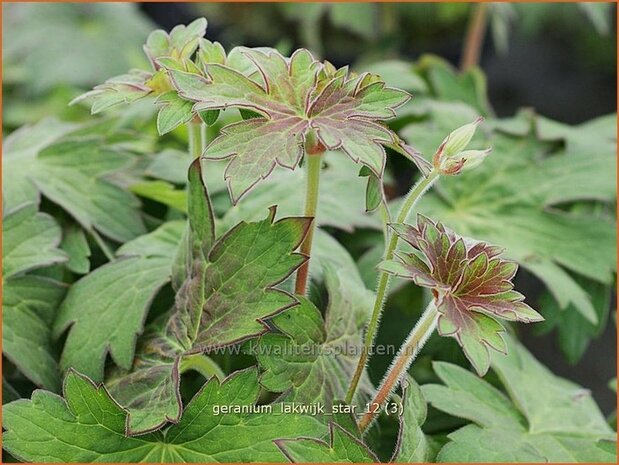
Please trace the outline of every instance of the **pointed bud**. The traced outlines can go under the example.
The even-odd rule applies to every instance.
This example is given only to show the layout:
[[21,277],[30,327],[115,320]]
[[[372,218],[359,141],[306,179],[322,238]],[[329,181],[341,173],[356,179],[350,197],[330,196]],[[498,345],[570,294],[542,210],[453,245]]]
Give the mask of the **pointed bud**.
[[451,175],[456,175],[479,166],[490,153],[493,149],[489,148],[485,150],[469,150],[463,151],[456,155],[449,158],[444,158],[441,162],[439,169],[442,174]]
[[483,117],[478,117],[476,120],[460,127],[451,132],[442,142],[434,156],[434,165],[438,166],[443,159],[457,155],[467,147],[476,131],[477,126],[483,121]]
[[476,131],[477,126],[483,121],[483,117],[478,117],[476,120],[457,129],[450,133],[443,143],[444,145],[444,153],[446,157],[456,155],[467,147]]
[[468,150],[461,152],[458,156],[465,160],[464,165],[462,170],[464,171],[472,169],[480,165],[491,152],[492,148],[490,147],[484,150]]

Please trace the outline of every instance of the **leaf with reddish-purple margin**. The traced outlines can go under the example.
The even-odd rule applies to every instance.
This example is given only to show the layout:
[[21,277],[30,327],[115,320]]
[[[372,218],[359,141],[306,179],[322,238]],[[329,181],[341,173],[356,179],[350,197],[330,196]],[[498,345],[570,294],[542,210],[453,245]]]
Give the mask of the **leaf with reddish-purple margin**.
[[438,330],[441,335],[454,337],[462,347],[467,357],[481,376],[487,371],[490,361],[489,349],[505,352],[505,344],[500,334],[505,329],[495,318],[526,323],[540,321],[542,317],[524,302],[524,296],[513,289],[512,279],[518,268],[516,263],[500,258],[501,248],[466,239],[445,228],[441,223],[437,223],[419,214],[416,226],[393,223],[392,228],[399,237],[413,248],[413,253],[397,253],[396,259],[383,262],[380,267],[391,274],[412,280],[420,286],[432,289],[439,313]]
[[133,435],[157,429],[169,421],[176,422],[180,419],[182,408],[179,392],[179,365],[184,356],[235,344],[267,332],[267,327],[263,320],[297,304],[296,297],[274,287],[285,279],[308,259],[295,251],[306,234],[312,219],[306,218],[285,218],[274,222],[275,209],[262,221],[250,223],[241,222],[216,242],[214,238],[214,220],[208,194],[203,184],[199,159],[190,167],[188,206],[190,222],[190,230],[186,241],[185,264],[177,269],[184,279],[175,278],[174,282],[181,282],[173,309],[148,328],[138,349],[133,368],[129,373],[116,373],[108,384],[111,394],[129,411],[128,432]]
[[244,48],[239,51],[252,62],[258,72],[248,76],[226,65],[214,64],[206,66],[206,76],[170,69],[173,84],[183,98],[195,102],[194,111],[221,109],[232,107],[254,111],[262,116],[224,127],[220,136],[206,148],[205,157],[209,159],[222,159],[231,158],[225,174],[231,196],[235,203],[260,180],[266,178],[277,165],[295,170],[303,154],[306,135],[311,130],[315,130],[321,144],[332,150],[341,149],[353,160],[366,166],[377,176],[382,177],[385,163],[385,146],[397,147],[398,151],[415,160],[414,151],[402,144],[398,136],[380,122],[395,116],[395,109],[405,103],[410,97],[406,92],[386,87],[378,77],[367,74],[356,76],[344,69],[331,73],[306,50],[298,50],[288,60],[275,51],[267,52]]
[[273,441],[287,459],[293,463],[378,463],[379,461],[375,454],[371,451],[367,445],[340,426],[330,421],[329,426],[329,443],[322,440],[309,437],[301,437],[293,439],[278,439]]

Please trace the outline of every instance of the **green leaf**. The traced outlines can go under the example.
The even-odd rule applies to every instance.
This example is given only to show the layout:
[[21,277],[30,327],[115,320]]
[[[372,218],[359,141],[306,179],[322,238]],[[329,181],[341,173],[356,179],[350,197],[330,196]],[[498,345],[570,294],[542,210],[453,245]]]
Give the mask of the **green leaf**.
[[73,105],[85,100],[92,100],[91,113],[94,115],[118,106],[122,104],[129,104],[145,97],[151,93],[151,89],[147,84],[152,77],[153,79],[153,74],[149,72],[136,69],[132,69],[125,74],[118,75],[108,79],[102,84],[97,86],[92,90],[80,95],[72,100],[68,105]]
[[389,86],[400,88],[407,91],[415,93],[422,93],[424,94],[428,92],[428,87],[425,81],[414,70],[414,66],[410,63],[398,60],[385,60],[369,64],[363,68],[368,72],[381,76]]
[[306,49],[295,52],[288,62],[277,52],[266,52],[242,48],[241,52],[258,68],[261,83],[227,66],[216,64],[208,65],[208,77],[170,70],[173,83],[182,98],[195,102],[194,111],[214,110],[235,107],[260,113],[261,117],[253,118],[224,127],[220,136],[207,147],[205,157],[212,159],[232,158],[226,170],[225,175],[234,204],[259,181],[268,177],[277,165],[294,170],[302,157],[306,134],[314,129],[321,143],[330,150],[341,149],[353,160],[370,168],[377,176],[382,177],[385,163],[385,151],[382,145],[398,143],[400,138],[378,122],[394,117],[394,110],[408,100],[409,96],[404,92],[389,88],[377,78],[366,75],[351,77],[344,68],[330,76]]
[[191,106],[182,101],[173,93],[169,92],[171,88],[166,70],[160,68],[164,65],[173,66],[177,69],[194,71],[198,69],[190,59],[196,50],[200,40],[205,35],[207,22],[205,18],[199,18],[188,25],[177,25],[169,34],[162,30],[156,30],[150,33],[143,49],[150,62],[152,70],[131,69],[128,73],[107,79],[104,83],[96,86],[90,91],[83,94],[72,100],[69,104],[74,104],[84,100],[92,100],[91,114],[95,114],[122,104],[132,103],[149,95],[161,95],[157,102],[161,107],[157,120],[157,127],[160,134],[165,134],[189,119]]
[[108,352],[118,365],[127,369],[132,366],[137,335],[142,333],[144,321],[151,303],[160,288],[170,280],[172,265],[184,227],[184,222],[169,222],[152,232],[127,243],[117,251],[118,259],[101,267],[79,280],[73,285],[58,312],[54,325],[54,333],[57,337],[70,327],[61,360],[61,369],[75,368],[97,381],[102,381],[105,358]]
[[193,118],[192,103],[186,100],[180,98],[176,92],[171,91],[162,95],[156,100],[156,104],[161,106],[157,116],[157,128],[159,135],[163,135],[171,131],[180,125],[188,122]]
[[[330,226],[350,232],[358,228],[380,229],[381,225],[378,219],[366,213],[366,207],[364,202],[365,192],[365,181],[357,176],[358,171],[352,161],[339,152],[329,152],[324,155],[325,164],[321,172],[319,196],[320,200],[316,220],[318,226]],[[221,224],[222,228],[231,226],[241,220],[257,220],[264,209],[274,205],[278,205],[278,212],[284,216],[302,214],[305,192],[299,186],[304,184],[304,173],[299,170],[293,172],[285,171],[276,171],[270,178],[254,188],[251,196],[226,211]],[[207,173],[210,167],[215,164],[207,162],[204,166]],[[346,205],[345,210],[340,207]]]
[[[85,377],[72,371],[68,373],[64,385],[64,399],[45,391],[35,391],[31,400],[19,400],[3,406],[3,419],[4,423],[3,446],[12,455],[24,461],[39,462],[179,462],[187,463],[240,462],[258,461],[263,462],[281,461],[281,454],[273,441],[301,436],[320,437],[326,434],[326,427],[311,417],[292,414],[278,414],[279,405],[273,405],[271,413],[251,413],[259,394],[258,376],[254,368],[233,375],[221,383],[214,377],[200,390],[186,407],[182,420],[166,429],[164,434],[150,434],[129,438],[125,434],[127,414],[110,396],[104,387],[98,387]],[[216,413],[216,409],[224,406],[235,406],[246,409],[243,413]],[[230,429],[233,424],[234,435]]]
[[491,113],[490,107],[487,97],[487,84],[485,75],[478,67],[474,67],[462,73],[458,72],[454,67],[445,60],[436,56],[430,55],[423,55],[416,65],[416,71],[426,78],[432,90],[433,95],[438,99],[444,101],[459,101],[465,103],[474,107],[484,115]]
[[61,229],[51,216],[38,212],[35,204],[28,204],[8,213],[3,220],[3,251],[2,255],[3,269],[3,278],[7,278],[33,269],[67,261],[67,256],[59,247],[61,239]]
[[402,383],[403,395],[403,411],[400,417],[400,427],[396,447],[391,461],[397,463],[426,463],[433,459],[431,449],[427,438],[421,428],[426,419],[427,411],[427,405],[421,390],[412,377],[408,376]]
[[191,57],[197,49],[200,39],[204,36],[207,26],[207,22],[205,18],[199,18],[187,25],[177,25],[171,30],[169,34],[160,29],[150,33],[144,47],[145,52],[154,65],[157,58],[171,56],[180,59],[187,59]]
[[352,5],[348,3],[334,3],[329,5],[328,15],[334,26],[347,29],[366,39],[373,39],[377,34],[377,17],[381,15],[378,10],[378,6],[374,4],[366,4]]
[[133,184],[130,188],[131,191],[139,196],[164,204],[185,213],[187,212],[187,197],[186,192],[182,189],[178,189],[170,182],[156,180],[158,181],[144,181]]
[[185,259],[176,268],[175,283],[180,283],[174,308],[165,316],[148,328],[137,352],[132,371],[117,373],[108,384],[114,397],[129,411],[128,432],[135,434],[159,428],[167,421],[178,421],[181,414],[178,371],[181,359],[185,356],[231,345],[267,332],[265,319],[297,304],[297,300],[291,295],[275,288],[307,259],[303,256],[294,252],[307,232],[310,222],[309,218],[284,218],[274,223],[275,209],[271,210],[268,218],[259,222],[239,224],[214,243],[214,220],[206,188],[203,184],[199,160],[190,167],[189,204],[190,233],[185,243],[188,249],[179,255]]
[[58,336],[70,327],[69,335],[65,344],[61,364],[63,370],[73,368],[83,371],[96,380],[102,380],[105,358],[108,352],[117,364],[128,369],[132,364],[136,337],[140,334],[149,307],[156,293],[170,278],[170,258],[156,258],[130,257],[118,260],[99,268],[73,285],[61,307],[54,328],[54,333]]
[[106,3],[87,5],[76,3],[69,3],[62,5],[49,4],[37,6],[32,4],[12,5],[4,12],[6,20],[6,34],[15,39],[4,47],[5,70],[7,74],[18,66],[24,74],[24,92],[33,97],[57,88],[61,82],[72,88],[83,88],[133,66],[147,65],[146,60],[135,53],[143,43],[153,25],[136,4],[125,4],[113,5]]
[[374,175],[367,167],[362,167],[358,176],[367,177],[367,185],[365,195],[366,212],[371,212],[377,209],[382,204],[386,204],[386,200],[384,194],[382,180]]
[[[537,276],[547,287],[563,310],[572,303],[589,321],[595,321],[596,315],[589,295],[570,275],[566,270],[602,283],[610,283],[616,268],[615,228],[611,218],[603,211],[587,209],[565,211],[562,207],[573,202],[601,201],[607,204],[614,202],[615,143],[611,141],[613,127],[608,119],[575,128],[557,124],[553,126],[533,115],[521,115],[518,119],[494,131],[488,141],[493,147],[493,152],[481,166],[459,176],[441,179],[435,192],[424,197],[419,207],[423,213],[440,220],[460,234],[506,247],[506,255]],[[434,122],[420,125],[410,125],[403,132],[410,135],[423,134],[425,148],[440,144],[442,135],[434,129]],[[450,111],[448,106],[435,106],[432,111],[432,119],[438,122]],[[458,116],[463,123],[471,112]]]
[[377,463],[378,459],[370,449],[365,444],[338,425],[330,421],[329,426],[329,443],[321,440],[304,437],[296,439],[279,439],[274,442],[290,462],[295,463]]
[[64,297],[67,287],[61,283],[47,278],[35,276],[8,277],[3,283],[2,303],[3,321],[2,341],[3,345],[3,355],[13,362],[22,373],[36,385],[57,392],[60,388],[60,372],[52,343],[51,333],[50,329],[58,306]]
[[61,247],[67,254],[69,259],[66,265],[69,270],[77,274],[87,274],[90,270],[90,263],[89,259],[91,254],[90,248],[85,233],[77,224],[70,222],[64,226]]
[[562,310],[555,299],[547,293],[540,298],[540,307],[544,309],[548,324],[542,323],[540,332],[556,328],[557,332],[557,341],[567,361],[572,364],[576,364],[583,356],[592,340],[600,336],[606,328],[610,311],[612,289],[608,286],[583,278],[575,278],[575,280],[583,289],[587,289],[591,298],[591,302],[595,310],[597,323],[593,323],[584,317],[573,304]]
[[171,260],[175,257],[179,244],[185,228],[185,221],[179,220],[164,223],[152,232],[141,236],[133,240],[122,245],[116,252],[117,256],[122,257],[128,256],[149,257],[163,257]]
[[56,310],[66,291],[64,284],[46,278],[33,276],[23,276],[24,272],[67,261],[67,255],[59,249],[61,230],[52,217],[46,214],[38,212],[35,205],[27,204],[5,215],[3,222],[3,247],[2,251],[3,281],[2,303],[3,313],[3,353],[29,379],[38,386],[58,391],[60,384],[60,373],[52,344],[50,330]]
[[[106,146],[105,140],[99,136],[71,136],[70,132],[75,126],[68,127],[52,120],[45,120],[32,127],[25,127],[11,134],[5,141],[3,153],[3,196],[6,209],[11,210],[26,202],[39,203],[41,194],[67,211],[86,230],[96,229],[112,239],[123,242],[146,232],[138,211],[139,204],[134,196],[105,178],[111,174],[127,168],[133,161],[133,156],[114,148]],[[38,140],[41,135],[46,136]]]
[[[187,170],[193,160],[190,154],[186,151],[182,151],[170,149],[166,149],[155,155],[152,161],[146,168],[144,173],[146,176],[155,178],[179,185],[185,185],[187,182]],[[203,161],[203,173],[206,183],[209,187],[209,192],[213,194],[226,191],[225,181],[223,179],[223,173],[226,166],[222,163],[211,163],[205,164]],[[186,209],[186,205],[182,208]]]
[[[329,409],[337,399],[344,398],[357,364],[362,344],[362,331],[370,314],[374,296],[370,291],[359,292],[345,273],[326,267],[324,275],[330,298],[324,321],[320,312],[309,300],[300,298],[301,304],[273,318],[271,322],[282,334],[269,333],[261,337],[255,348],[255,353],[259,364],[264,371],[260,379],[261,384],[272,392],[287,392],[283,399],[287,402],[303,404],[319,403]],[[365,374],[356,401],[360,402],[372,392],[373,386]]]
[[492,365],[509,395],[509,397],[476,376],[457,366],[445,363],[435,363],[435,370],[445,385],[427,385],[422,388],[424,395],[435,408],[472,421],[476,425],[468,425],[448,435],[450,441],[439,452],[438,461],[446,462],[463,461],[472,462],[491,461],[512,462],[517,461],[540,462],[616,462],[616,453],[600,446],[603,442],[616,440],[615,433],[611,430],[589,392],[567,380],[557,377],[541,364],[522,346],[511,338],[507,338],[509,356],[493,354]]

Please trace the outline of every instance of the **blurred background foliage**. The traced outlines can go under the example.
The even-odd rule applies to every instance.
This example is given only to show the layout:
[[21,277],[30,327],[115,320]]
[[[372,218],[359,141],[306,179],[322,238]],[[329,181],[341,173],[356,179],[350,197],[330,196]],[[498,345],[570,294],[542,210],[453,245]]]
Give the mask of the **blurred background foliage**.
[[[274,47],[287,54],[298,47],[307,47],[317,56],[336,64],[380,73],[389,84],[409,91],[415,96],[390,124],[410,143],[428,156],[448,131],[483,114],[489,121],[479,140],[489,140],[497,152],[481,170],[444,182],[420,207],[465,234],[506,245],[509,254],[523,265],[517,284],[548,320],[534,328],[517,328],[526,346],[555,372],[588,387],[607,414],[614,410],[615,394],[607,385],[616,372],[616,334],[614,321],[615,241],[615,178],[616,116],[603,116],[616,111],[616,40],[615,5],[610,3],[556,4],[537,3],[472,5],[464,3],[298,4],[197,3],[87,4],[9,4],[3,6],[3,135],[50,116],[75,123],[69,130],[93,131],[133,154],[134,163],[107,175],[107,179],[140,198],[142,221],[148,229],[183,216],[187,132],[182,127],[158,140],[150,102],[146,101],[102,118],[95,129],[78,129],[93,121],[86,106],[66,106],[69,100],[109,77],[146,64],[140,49],[149,31],[158,26],[166,29],[204,15],[209,20],[207,38],[221,42],[227,50],[237,45]],[[374,267],[383,251],[379,221],[363,213],[363,183],[344,161],[333,162],[323,182],[321,225],[349,250],[368,289],[374,288]],[[300,173],[284,173],[260,187],[236,208],[231,208],[218,164],[214,164],[208,182],[223,226],[255,214],[261,218],[264,208],[281,198],[276,186],[298,185]],[[398,345],[417,315],[425,295],[413,286],[396,286],[378,341]],[[466,363],[452,340],[433,338],[413,369],[420,383],[434,380],[430,364],[434,359]],[[391,156],[386,188],[392,203],[408,189],[416,173],[404,159]],[[75,257],[91,263],[82,274],[104,262],[100,237],[88,235],[88,250]],[[76,223],[44,193],[40,209],[53,213],[66,230]],[[440,431],[455,419],[431,411],[427,428]],[[466,63],[467,42],[476,31],[482,37],[472,52],[480,58]],[[376,382],[390,359],[376,356],[370,370]],[[292,213],[302,201],[293,195],[282,203],[282,212]],[[228,113],[209,129],[211,135],[239,115]],[[51,268],[45,274],[67,281],[79,278],[79,271],[69,276]],[[22,142],[50,130],[47,123],[18,140]],[[117,248],[119,239],[107,235],[108,246]],[[342,214],[341,202],[349,202],[352,207]],[[69,129],[54,127],[54,138]],[[97,212],[92,213],[95,228]]]

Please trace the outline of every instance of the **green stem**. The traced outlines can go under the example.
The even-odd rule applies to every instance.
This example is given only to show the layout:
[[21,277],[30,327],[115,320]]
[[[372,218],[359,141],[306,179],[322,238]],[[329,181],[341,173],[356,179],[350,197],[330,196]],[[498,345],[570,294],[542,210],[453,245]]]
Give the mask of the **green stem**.
[[389,211],[388,207],[384,201],[381,201],[380,207],[380,213],[383,225],[384,245],[386,250],[388,246],[390,236],[389,225],[391,221],[390,211]]
[[225,378],[225,374],[217,364],[209,357],[203,354],[194,354],[183,357],[180,364],[179,371],[182,374],[190,370],[200,373],[204,378],[208,379],[215,375],[220,381]]
[[[365,337],[364,345],[346,397],[346,402],[351,405],[375,338],[387,291],[391,276],[382,270],[379,275],[376,293],[376,297],[372,313]],[[415,185],[407,196],[397,216],[396,223],[404,223],[407,219],[411,211],[422,196],[432,185],[438,179],[439,173],[437,170],[433,170],[426,178],[424,178]],[[398,243],[398,236],[392,233],[385,253],[384,260],[391,260]]]
[[189,141],[189,151],[193,159],[200,157],[202,153],[202,123],[192,121],[187,124],[188,135]]
[[[325,150],[323,146],[318,142],[313,134],[308,134],[306,142],[306,151],[305,162],[307,166],[307,177],[305,207],[304,215],[313,219],[309,230],[306,235],[300,248],[300,252],[306,256],[311,257],[311,252],[316,220],[316,214],[319,195],[319,184],[322,161],[322,156]],[[305,295],[307,290],[307,286],[309,271],[309,259],[297,271],[295,287],[295,293],[299,295]]]
[[438,314],[434,299],[428,305],[426,309],[409,335],[391,365],[384,378],[371,403],[371,407],[367,413],[362,417],[359,423],[360,432],[364,432],[380,412],[404,374],[407,372],[411,364],[435,329],[437,324]]

